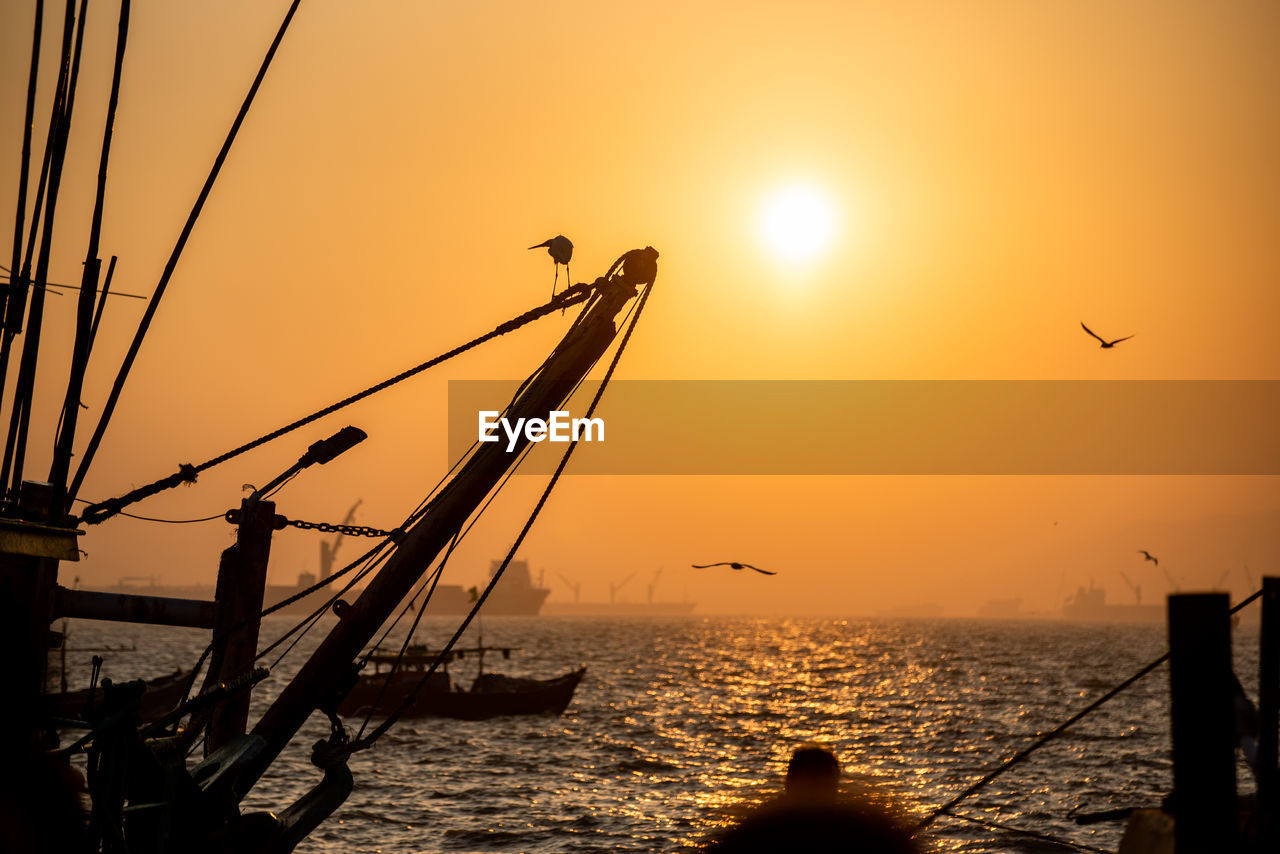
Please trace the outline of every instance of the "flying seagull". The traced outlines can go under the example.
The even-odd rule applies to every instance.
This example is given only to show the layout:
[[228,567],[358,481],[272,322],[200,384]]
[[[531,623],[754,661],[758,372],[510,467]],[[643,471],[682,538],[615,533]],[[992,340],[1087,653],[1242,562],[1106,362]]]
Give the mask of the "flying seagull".
[[1100,341],[1101,348],[1113,348],[1116,344],[1135,336],[1131,335],[1110,341],[1107,341],[1092,331],[1081,321],[1082,328],[1091,336]]
[[1158,566],[1159,562],[1157,558],[1153,556],[1147,551],[1143,549],[1141,549],[1137,552],[1143,555],[1145,560],[1150,561],[1154,563]]
[[696,569],[709,568],[719,566],[727,566],[735,570],[750,569],[762,574],[769,575],[776,575],[777,573],[759,568],[748,564],[733,562],[720,562],[707,565],[690,565]]
[[553,259],[556,273],[556,277],[553,281],[552,297],[554,297],[556,284],[558,280],[558,267],[561,263],[566,266],[567,278],[569,274],[569,264],[573,251],[573,245],[571,241],[562,235],[557,236],[534,246],[529,247],[529,249],[542,248],[547,248],[548,253]]

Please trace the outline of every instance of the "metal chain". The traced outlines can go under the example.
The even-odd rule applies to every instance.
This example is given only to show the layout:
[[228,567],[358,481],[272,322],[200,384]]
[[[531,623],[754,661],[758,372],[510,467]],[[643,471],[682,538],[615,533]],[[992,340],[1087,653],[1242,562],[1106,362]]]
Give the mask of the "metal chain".
[[314,530],[324,533],[337,533],[349,536],[357,536],[383,538],[388,537],[396,537],[403,532],[399,529],[386,530],[368,526],[344,524],[336,524],[324,522],[311,522],[300,520],[293,520],[278,516],[278,521],[285,526],[289,526],[305,530]]
[[[278,531],[286,527],[293,527],[305,530],[314,530],[323,533],[335,533],[356,537],[389,538],[396,541],[405,533],[403,528],[386,530],[368,526],[292,520],[276,513],[273,518],[273,528]],[[227,510],[224,517],[228,523],[238,526],[241,522],[241,512],[239,508]]]

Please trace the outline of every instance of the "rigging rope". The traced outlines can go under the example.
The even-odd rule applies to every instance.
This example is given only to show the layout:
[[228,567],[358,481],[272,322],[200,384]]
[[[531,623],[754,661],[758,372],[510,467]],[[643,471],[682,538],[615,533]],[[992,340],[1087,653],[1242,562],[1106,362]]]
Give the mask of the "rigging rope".
[[547,303],[503,323],[486,333],[433,358],[262,436],[197,465],[184,464],[173,474],[120,496],[88,506],[80,516],[81,521],[90,524],[98,524],[114,516],[133,503],[184,483],[194,482],[198,474],[346,407],[466,352],[488,341],[512,331],[555,311],[588,300],[596,283],[580,283],[561,293]]
[[[352,753],[368,749],[399,720],[415,701],[417,693],[434,674],[459,640],[499,581],[537,519],[578,445],[579,438],[571,441],[538,501],[500,566],[478,598],[471,610],[412,690],[406,694],[399,707],[366,737],[352,741],[346,749]],[[650,277],[635,307],[635,313],[586,412],[585,418],[592,417],[632,335],[653,287],[653,281]]]
[[[387,539],[377,545],[342,569],[328,576],[263,610],[255,618],[243,620],[228,630],[224,638],[229,637],[234,631],[299,601],[327,586],[365,562],[370,561],[369,565],[362,569],[338,591],[327,598],[322,604],[300,620],[266,647],[256,654],[254,660],[259,661],[296,633],[299,633],[271,665],[273,669],[294,649],[299,642],[319,621],[320,617],[357,583],[365,577],[389,556],[389,552],[379,556],[378,552],[391,542],[396,540],[415,522],[424,514],[432,498],[479,445],[476,440],[438,481],[400,527],[386,533]],[[563,300],[565,305],[575,304],[584,300],[578,298],[578,294],[588,294],[582,299],[589,299],[593,285],[582,283],[561,293],[559,299]],[[212,639],[201,654],[193,670],[184,694],[184,699],[190,692],[202,666],[214,649],[218,641]],[[519,388],[524,388],[544,370],[552,357],[548,356],[534,372]],[[587,306],[582,311],[571,326],[577,326],[587,311]],[[622,260],[620,258],[610,269],[605,278],[612,274]],[[570,290],[575,290],[575,295],[565,300]],[[424,369],[429,366],[425,363],[412,371]],[[215,518],[229,517],[232,510]],[[365,391],[371,394],[377,387]],[[135,516],[121,511],[121,515]],[[406,613],[402,612],[396,623]],[[509,472],[503,483],[511,476]],[[400,376],[405,377],[410,371]],[[581,384],[581,380],[574,390]],[[503,413],[508,410],[504,407]],[[436,577],[438,582],[438,569]]]
[[[273,668],[280,663],[306,634],[318,623],[320,616],[357,582],[367,575],[376,564],[365,568],[340,591],[332,596],[324,603],[260,653],[255,659],[260,658],[273,649],[295,632],[302,630],[298,636],[273,663]],[[463,465],[479,445],[478,441],[473,441],[471,445],[436,483],[425,497],[394,533],[397,539],[424,515],[432,499],[458,468]],[[428,584],[433,585],[428,593],[428,600],[437,585],[443,567],[443,563],[423,583],[406,606],[387,629],[374,648],[380,645],[411,608]],[[294,595],[283,603],[279,603],[272,608],[278,608],[302,598],[329,581],[323,580],[311,588]],[[518,389],[522,390],[541,374],[551,359],[550,354],[521,385]],[[463,539],[496,496],[496,491],[462,532],[458,540]],[[528,448],[507,474],[497,488],[498,492],[505,485],[528,452]],[[571,327],[576,327],[588,309],[587,305],[577,317]],[[612,274],[622,259],[618,261],[609,270],[605,278]],[[570,393],[570,397],[581,384],[580,380]],[[501,415],[505,415],[509,408],[510,404],[503,408]],[[382,555],[377,561],[385,560],[389,555]],[[361,662],[361,667],[367,659],[367,655]],[[579,288],[588,287],[580,283]]]
[[[185,703],[203,665],[219,642],[223,641],[237,630],[277,611],[332,583],[353,570],[361,564],[375,557],[392,539],[388,539],[381,542],[340,570],[297,593],[263,610],[255,617],[242,620],[232,625],[221,638],[214,639],[205,647],[191,671],[182,699]],[[318,618],[339,597],[368,572],[370,567],[356,574],[338,593],[333,595],[323,606],[301,621],[262,651],[258,652],[254,660],[259,660],[308,622]]]
[[[389,532],[387,541],[381,542],[340,570],[329,575],[306,588],[263,610],[254,618],[240,621],[227,632],[227,637],[234,631],[286,607],[327,586],[365,562],[374,559],[377,554],[394,537],[398,537],[423,510],[430,499],[449,478],[465,458],[465,453],[435,485],[424,499],[399,529]],[[299,635],[273,664],[273,668],[292,650],[297,643],[318,621],[321,615],[357,582],[376,566],[376,561],[361,571],[339,591],[331,596],[319,607],[299,621],[269,645],[255,655],[255,661],[260,660],[295,633],[301,631]],[[211,640],[198,659],[186,688],[188,695],[203,664],[215,647],[217,640]],[[225,514],[220,514],[217,518],[225,518]],[[133,516],[124,512],[120,515]]]
[[[916,826],[915,833],[923,830],[944,813],[949,813],[954,807],[1027,758],[1034,752],[1064,732],[1074,724],[1116,696],[1167,661],[1171,655],[1167,652],[1152,661],[1052,730],[1038,737],[1031,744],[971,785],[949,801],[934,810]],[[1230,609],[1230,614],[1235,614],[1261,596],[1263,591],[1260,589]]]
[[[658,254],[651,248],[626,253],[615,261],[604,276],[592,283],[580,283],[567,289],[547,303],[501,325],[491,332],[429,362],[416,367],[329,408],[209,462],[204,467],[213,465],[325,414],[384,388],[492,338],[523,325],[558,308],[585,302],[587,303],[570,328],[578,326],[600,295],[596,289],[598,285],[608,282],[615,272],[630,259],[635,259],[634,269],[629,271],[624,268],[621,279],[624,284],[642,284],[647,286],[643,295],[629,310],[624,320],[635,312],[635,316],[625,334],[588,412],[588,418],[595,409],[639,318],[639,313],[648,297],[656,271],[654,262]],[[413,522],[427,511],[431,498],[479,444],[474,441],[471,447],[434,486],[427,498],[422,501],[401,528],[341,570],[260,612],[255,619],[258,620],[307,596],[343,576],[365,561],[371,561],[322,605],[256,655],[254,661],[260,660],[296,632],[302,631],[275,661],[277,665],[318,621],[321,615],[360,580],[375,569],[377,565],[389,557],[389,552],[377,556],[378,552],[397,539]],[[451,648],[494,586],[511,560],[514,550],[501,565],[475,607],[445,650]],[[516,547],[522,542],[577,443],[577,439],[571,444],[556,473],[517,542]],[[212,640],[201,654],[187,683],[183,698],[184,703],[189,695],[199,671],[218,642]],[[553,352],[520,386],[521,391],[538,376],[552,360]],[[243,620],[227,631],[227,637],[236,629],[255,620]],[[569,394],[576,392],[583,380],[579,379]],[[127,495],[119,499],[103,503],[123,502]],[[463,535],[476,523],[474,519]],[[503,485],[511,477],[509,471]],[[434,671],[437,661],[427,676]],[[493,501],[491,496],[485,507]],[[191,465],[183,469],[195,469]]]
[[[437,587],[445,567],[460,541],[460,534],[456,534],[436,570],[425,580],[414,595],[414,601],[424,590],[428,592],[420,605],[401,645],[396,657],[363,721],[357,734],[357,738],[362,736],[375,711],[381,703],[386,691],[398,670],[411,643],[429,602]],[[402,611],[396,622],[398,623],[407,611]],[[364,657],[365,663],[372,652]]]
[[[384,631],[381,637],[359,661],[361,669],[366,664],[370,656],[379,649],[407,613],[414,608],[418,598],[430,583],[431,587],[423,604],[424,609],[438,583],[444,564],[460,542],[465,538],[521,466],[534,446],[526,445],[515,462],[507,472],[484,503],[455,538],[439,567],[425,579],[393,622]],[[511,405],[520,395],[543,371],[551,359],[551,355],[520,385],[512,396],[512,400],[502,411],[501,415],[505,415]],[[578,391],[599,359],[597,359],[578,380],[559,406],[567,408],[568,403]],[[429,496],[402,527],[406,528],[421,515],[429,500]],[[610,278],[624,260],[624,256],[613,263],[606,275],[605,279]],[[454,465],[456,469],[478,445],[477,440]],[[622,321],[623,326],[627,323],[636,307],[636,303],[632,303]],[[576,327],[588,310],[589,306],[578,315],[570,329]],[[413,637],[418,622],[416,618],[405,643]],[[399,665],[399,657],[387,677],[389,682]],[[359,731],[361,735],[369,720],[367,716]],[[378,706],[376,701],[369,714]],[[439,488],[439,482],[432,492]]]
[[[402,619],[414,608],[418,598],[425,590],[427,595],[416,615],[394,662],[390,668],[374,702],[370,707],[357,733],[357,740],[362,736],[383,698],[386,690],[401,665],[404,655],[412,641],[423,614],[438,584],[446,562],[457,546],[469,533],[524,462],[534,446],[528,444],[484,503],[454,539],[439,567],[421,583],[409,601],[374,645],[359,661],[359,667],[363,668],[374,653],[379,649]],[[598,358],[578,380],[559,405],[565,409],[600,359]],[[550,354],[534,373],[519,386],[512,398],[512,403],[545,368],[551,358]],[[625,255],[613,263],[604,278],[609,278],[625,260]],[[638,301],[629,307],[621,325],[627,324],[637,306]],[[589,305],[579,314],[571,328],[576,327],[589,309]],[[479,445],[474,441],[467,455]],[[510,402],[501,414],[505,415],[510,406]]]
[[[370,650],[359,661],[359,667],[363,668],[371,657],[383,643],[408,612],[413,609],[418,598],[425,591],[426,595],[411,624],[395,661],[390,668],[373,704],[369,708],[357,734],[357,739],[362,736],[382,700],[386,690],[401,665],[404,655],[411,644],[421,619],[438,585],[446,564],[458,545],[469,533],[531,452],[533,445],[529,444],[522,450],[520,455],[484,503],[453,539],[439,566],[423,580],[409,602]],[[571,398],[581,384],[581,379],[566,397],[565,404]]]
[[1035,831],[1005,824],[988,819],[947,811],[946,816],[975,824],[991,830],[998,830],[1034,839],[1055,845],[1095,854],[1113,854],[1110,851],[1068,839],[1055,837]]

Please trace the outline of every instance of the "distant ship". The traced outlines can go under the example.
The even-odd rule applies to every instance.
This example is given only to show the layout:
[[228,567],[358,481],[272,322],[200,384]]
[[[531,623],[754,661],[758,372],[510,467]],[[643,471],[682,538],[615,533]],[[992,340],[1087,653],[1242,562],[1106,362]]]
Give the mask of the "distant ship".
[[876,617],[889,618],[937,618],[943,616],[943,606],[934,602],[920,602],[880,609],[876,613]]
[[[527,560],[512,560],[497,585],[487,599],[480,612],[484,616],[529,616],[538,615],[549,593],[549,589],[534,584]],[[433,594],[426,611],[427,615],[461,615],[469,612],[479,593],[478,587],[464,589],[462,585],[440,584]],[[492,560],[488,577],[492,579],[501,565],[501,560]]]
[[1106,603],[1105,587],[1095,587],[1091,579],[1089,588],[1079,587],[1076,592],[1063,606],[1062,615],[1065,620],[1103,622],[1161,622],[1165,621],[1166,607],[1162,604],[1143,604],[1123,605]]
[[[105,585],[99,588],[102,592],[135,595],[195,600],[213,602],[216,588],[211,584],[195,584],[181,585],[161,584],[153,577],[121,577],[115,585]],[[296,583],[292,585],[268,584],[264,587],[263,608],[266,609],[300,593],[315,584],[318,579],[314,573],[303,572],[298,574]],[[277,613],[296,614],[309,614],[320,607],[334,591],[327,587],[323,587],[280,609]]]
[[1022,598],[990,599],[978,608],[977,617],[988,619],[1016,619],[1025,616],[1021,610]]

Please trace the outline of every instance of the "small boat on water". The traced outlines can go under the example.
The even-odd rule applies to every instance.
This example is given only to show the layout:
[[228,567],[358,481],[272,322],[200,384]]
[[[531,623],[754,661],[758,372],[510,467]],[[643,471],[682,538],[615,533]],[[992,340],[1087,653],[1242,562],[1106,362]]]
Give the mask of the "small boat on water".
[[[151,723],[166,715],[181,703],[187,690],[191,675],[191,670],[176,669],[170,674],[146,680],[145,689],[139,701],[138,716],[143,723]],[[87,707],[102,707],[104,700],[104,687],[100,683],[92,689],[87,688],[75,691],[46,695],[48,716],[55,719],[73,721],[83,720]],[[88,703],[92,692],[93,698],[92,704]]]
[[[363,716],[375,708],[376,714],[385,715],[399,708],[406,698],[417,691],[414,701],[405,711],[405,716],[431,716],[476,720],[509,715],[562,714],[571,701],[577,686],[585,674],[585,666],[551,679],[536,679],[483,672],[483,657],[486,652],[499,652],[507,659],[514,648],[480,646],[448,653],[440,669],[423,682],[423,678],[439,654],[421,645],[411,645],[401,657],[396,653],[374,653],[367,661],[373,665],[373,672],[363,674],[338,709],[339,715],[346,717]],[[475,655],[478,661],[478,673],[469,689],[462,689],[455,684],[447,669],[448,661]]]

